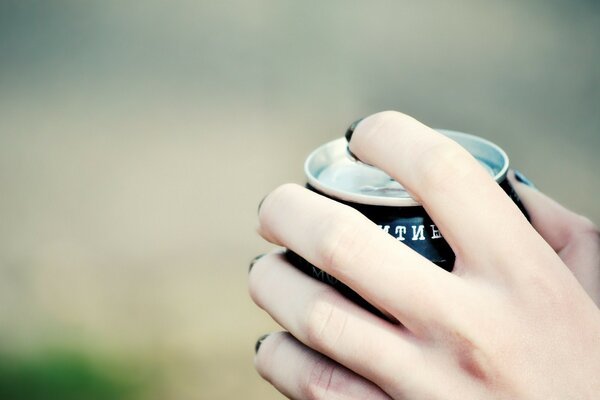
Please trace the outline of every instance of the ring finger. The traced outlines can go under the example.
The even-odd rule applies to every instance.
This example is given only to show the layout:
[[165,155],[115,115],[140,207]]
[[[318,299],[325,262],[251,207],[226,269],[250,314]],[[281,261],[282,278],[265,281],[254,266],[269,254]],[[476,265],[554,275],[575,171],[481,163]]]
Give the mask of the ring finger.
[[343,400],[360,400],[364,399],[383,400],[392,399],[376,385],[351,371],[307,347],[285,332],[278,332],[270,335],[261,341],[260,347],[255,358],[255,365],[260,375],[274,386],[284,395],[293,399],[320,399],[333,398]]
[[359,307],[341,295],[333,288],[311,278],[290,265],[281,254],[270,254],[257,261],[251,271],[249,279],[250,294],[256,304],[265,310],[297,339],[384,388],[389,384],[398,380],[398,371],[406,371],[408,381],[410,371],[416,368],[422,371],[430,369],[423,357],[422,346],[427,345],[417,340],[413,335],[404,328],[384,320]]

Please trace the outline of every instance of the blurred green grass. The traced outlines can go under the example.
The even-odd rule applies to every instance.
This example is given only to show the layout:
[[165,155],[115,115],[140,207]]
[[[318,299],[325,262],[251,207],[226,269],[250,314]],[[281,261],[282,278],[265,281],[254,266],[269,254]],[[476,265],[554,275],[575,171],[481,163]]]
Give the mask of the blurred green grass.
[[94,400],[131,400],[140,399],[143,387],[139,381],[139,376],[132,371],[131,367],[127,368],[112,361],[102,360],[98,356],[93,357],[71,349],[61,349],[56,348],[39,351],[31,354],[15,354],[0,350],[0,398],[15,400],[79,400],[83,399]]

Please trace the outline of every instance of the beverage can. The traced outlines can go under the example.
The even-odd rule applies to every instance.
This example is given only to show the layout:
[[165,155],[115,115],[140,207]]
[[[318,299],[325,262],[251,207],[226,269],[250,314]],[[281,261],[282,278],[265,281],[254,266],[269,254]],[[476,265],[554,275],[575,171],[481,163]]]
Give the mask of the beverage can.
[[[376,224],[383,230],[445,270],[451,271],[456,257],[434,222],[428,215],[422,205],[417,202],[404,187],[380,169],[363,163],[354,159],[347,146],[347,142],[343,137],[320,146],[307,157],[304,167],[308,188],[320,194],[356,209]],[[497,145],[478,136],[449,130],[437,130],[465,148],[486,170],[527,217],[527,213],[514,189],[507,178],[509,167],[509,159],[506,153]],[[336,288],[359,303],[366,303],[341,282],[303,259],[291,251],[285,252],[289,261],[309,275]]]

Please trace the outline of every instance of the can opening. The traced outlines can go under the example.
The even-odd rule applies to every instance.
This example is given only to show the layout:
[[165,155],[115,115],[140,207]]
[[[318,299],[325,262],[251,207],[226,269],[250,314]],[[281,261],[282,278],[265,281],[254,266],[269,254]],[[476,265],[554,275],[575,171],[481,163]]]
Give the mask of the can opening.
[[[347,156],[347,142],[343,137],[325,144],[314,151],[307,158],[304,168],[309,184],[319,191],[338,199],[355,203],[385,206],[418,206],[419,204],[404,187],[380,169],[352,160]],[[509,166],[508,156],[500,147],[491,142],[476,136],[464,133],[446,130],[437,130],[441,133],[456,141],[474,156],[496,181],[500,183],[505,179]]]

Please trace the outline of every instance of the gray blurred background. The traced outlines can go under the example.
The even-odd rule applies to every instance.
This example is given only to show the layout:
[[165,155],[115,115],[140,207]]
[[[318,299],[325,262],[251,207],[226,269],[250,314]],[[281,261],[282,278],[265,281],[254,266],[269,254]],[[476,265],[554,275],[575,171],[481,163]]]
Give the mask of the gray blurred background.
[[339,137],[352,120],[386,108],[404,111],[430,125],[478,134],[500,144],[509,154],[513,163],[543,190],[571,208],[600,223],[600,182],[596,176],[600,170],[600,3],[591,0],[401,1],[101,1],[0,1],[0,393],[13,398],[274,399],[282,398],[257,377],[252,366],[254,340],[261,334],[278,328],[248,300],[245,275],[250,258],[271,248],[255,234],[257,204],[274,186],[287,181],[303,182],[302,163],[307,153],[323,142]]

